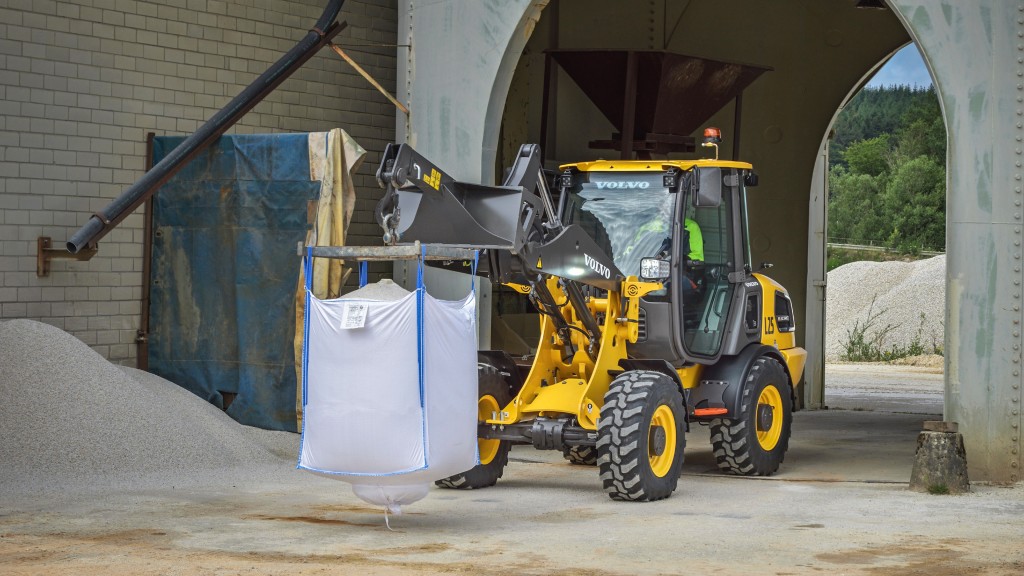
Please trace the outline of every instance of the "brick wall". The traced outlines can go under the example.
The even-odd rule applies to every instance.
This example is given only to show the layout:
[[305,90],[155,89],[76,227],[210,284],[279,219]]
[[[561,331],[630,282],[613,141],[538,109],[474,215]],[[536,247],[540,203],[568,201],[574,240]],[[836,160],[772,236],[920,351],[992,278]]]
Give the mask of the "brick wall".
[[[302,38],[323,11],[324,0],[153,0],[0,0],[0,319],[27,318],[49,323],[73,334],[115,363],[135,365],[135,336],[140,320],[143,239],[141,207],[101,241],[99,254],[87,262],[53,260],[49,277],[36,277],[36,238],[48,235],[58,247],[95,212],[103,208],[144,173],[147,132],[163,135],[190,134]],[[355,180],[360,199],[350,241],[380,242],[369,213],[380,193],[372,176],[384,144],[394,140],[395,109],[331,50],[323,50],[242,119],[234,133],[305,132],[344,127],[369,153]],[[347,0],[339,17],[350,25],[334,40],[393,93],[395,78],[396,0]]]

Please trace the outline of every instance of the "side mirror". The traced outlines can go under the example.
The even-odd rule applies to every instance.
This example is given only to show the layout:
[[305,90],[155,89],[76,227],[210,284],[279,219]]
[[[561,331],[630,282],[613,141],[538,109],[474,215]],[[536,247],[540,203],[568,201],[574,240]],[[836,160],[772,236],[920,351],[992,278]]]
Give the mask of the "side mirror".
[[758,186],[759,182],[759,178],[757,174],[753,172],[747,172],[744,178],[744,182],[747,187],[754,187]]
[[644,281],[661,281],[670,277],[670,262],[667,260],[663,260],[655,258],[641,258],[641,264],[640,279]]
[[720,205],[722,200],[722,173],[721,168],[715,167],[697,167],[693,169],[695,174],[690,180],[691,186],[695,187],[693,190],[693,203],[695,207],[716,207]]

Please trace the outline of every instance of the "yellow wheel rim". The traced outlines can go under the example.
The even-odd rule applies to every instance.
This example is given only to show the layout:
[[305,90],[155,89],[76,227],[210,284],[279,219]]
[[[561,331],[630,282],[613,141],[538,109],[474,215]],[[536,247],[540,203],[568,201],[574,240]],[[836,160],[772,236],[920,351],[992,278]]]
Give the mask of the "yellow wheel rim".
[[[674,461],[674,455],[676,448],[676,426],[675,417],[670,407],[663,404],[656,409],[650,423],[648,442],[648,456],[651,469],[656,477],[665,477],[670,471]],[[665,442],[662,447],[660,438],[663,433]],[[654,441],[657,436],[658,442]]]
[[755,413],[756,431],[759,444],[763,450],[770,451],[775,448],[782,434],[783,422],[783,406],[781,394],[774,385],[768,385],[762,391],[758,399],[757,409]]
[[[500,446],[500,440],[496,439],[478,439],[478,448],[481,466],[488,464],[497,456]],[[478,400],[478,420],[482,423],[494,417],[494,413],[500,411],[500,407],[496,399],[490,395],[485,395]]]

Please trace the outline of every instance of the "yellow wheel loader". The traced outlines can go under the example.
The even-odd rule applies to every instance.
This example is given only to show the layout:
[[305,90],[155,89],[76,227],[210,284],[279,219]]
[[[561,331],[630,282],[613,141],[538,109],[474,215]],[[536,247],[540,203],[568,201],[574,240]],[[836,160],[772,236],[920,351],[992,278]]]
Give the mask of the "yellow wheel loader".
[[[716,148],[715,159],[587,162],[563,165],[550,187],[536,145],[524,145],[501,187],[458,182],[406,145],[388,145],[376,177],[386,191],[375,212],[387,244],[416,242],[485,250],[480,272],[526,295],[540,314],[540,338],[528,373],[523,376],[513,359],[501,351],[479,352],[479,466],[437,482],[442,487],[471,489],[494,485],[504,472],[511,444],[530,444],[539,449],[560,450],[573,464],[596,464],[605,490],[615,500],[651,501],[666,498],[675,490],[683,461],[686,431],[692,424],[710,425],[715,457],[720,469],[738,475],[769,475],[777,471],[786,453],[806,352],[796,345],[793,306],[784,287],[753,269],[748,246],[746,189],[758,183],[749,163],[717,159],[717,136],[711,131],[704,145]],[[694,249],[694,235],[702,238],[702,252]]]

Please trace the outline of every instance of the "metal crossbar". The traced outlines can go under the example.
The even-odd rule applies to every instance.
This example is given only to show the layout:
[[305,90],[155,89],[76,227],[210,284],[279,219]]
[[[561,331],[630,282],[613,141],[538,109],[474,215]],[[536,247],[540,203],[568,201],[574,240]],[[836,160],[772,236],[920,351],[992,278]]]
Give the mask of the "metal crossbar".
[[[473,248],[444,244],[423,244],[416,242],[412,244],[391,246],[329,246],[311,247],[310,252],[313,257],[367,261],[414,260],[422,258],[426,260],[475,260],[478,250]],[[303,255],[307,249],[301,242],[298,247],[298,254]]]

